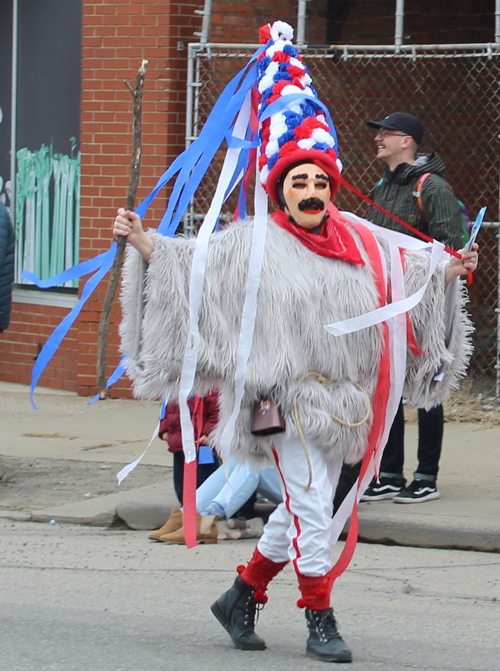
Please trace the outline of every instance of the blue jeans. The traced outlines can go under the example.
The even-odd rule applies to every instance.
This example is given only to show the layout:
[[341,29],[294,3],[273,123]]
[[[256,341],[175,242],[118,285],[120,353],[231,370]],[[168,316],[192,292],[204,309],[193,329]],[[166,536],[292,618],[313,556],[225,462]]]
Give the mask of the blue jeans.
[[[183,451],[173,453],[173,474],[174,488],[178,499],[181,505],[183,500],[183,486],[184,464],[185,459]],[[198,487],[219,468],[219,461],[214,461],[213,463],[203,464],[198,464],[197,469],[197,487]]]
[[219,467],[196,491],[196,508],[199,514],[214,500],[225,510],[226,520],[233,516],[251,496],[256,491],[278,505],[282,499],[280,485],[274,467],[270,467],[262,471],[254,471],[246,464],[236,465],[234,459],[230,459],[229,480],[225,479],[223,467]]

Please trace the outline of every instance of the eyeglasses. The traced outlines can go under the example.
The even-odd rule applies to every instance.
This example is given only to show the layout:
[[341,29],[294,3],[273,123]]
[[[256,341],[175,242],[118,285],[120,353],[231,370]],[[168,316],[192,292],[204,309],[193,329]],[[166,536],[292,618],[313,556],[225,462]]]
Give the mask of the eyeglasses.
[[408,137],[408,135],[407,134],[395,132],[384,129],[379,129],[374,137],[376,138],[379,137],[384,140],[386,136],[393,136]]

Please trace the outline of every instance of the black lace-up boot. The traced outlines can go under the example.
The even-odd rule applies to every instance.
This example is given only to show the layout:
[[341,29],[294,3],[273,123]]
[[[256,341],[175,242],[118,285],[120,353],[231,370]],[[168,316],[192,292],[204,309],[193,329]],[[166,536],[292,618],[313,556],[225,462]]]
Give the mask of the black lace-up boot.
[[306,652],[308,656],[326,662],[337,662],[339,663],[352,661],[352,653],[341,637],[338,631],[332,608],[324,610],[306,610],[305,613],[309,631],[309,635]]
[[245,650],[262,650],[266,648],[265,641],[254,632],[257,603],[254,598],[255,591],[238,576],[230,589],[226,592],[211,606],[211,610],[217,619],[228,632],[237,648]]

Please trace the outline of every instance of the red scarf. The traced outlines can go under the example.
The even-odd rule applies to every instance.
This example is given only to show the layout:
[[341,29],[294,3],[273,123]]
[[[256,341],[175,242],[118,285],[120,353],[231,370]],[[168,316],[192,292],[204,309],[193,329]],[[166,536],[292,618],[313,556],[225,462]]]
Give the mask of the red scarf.
[[357,245],[338,210],[331,202],[327,208],[328,217],[323,224],[320,233],[313,233],[290,221],[289,216],[282,210],[277,210],[272,216],[273,220],[281,227],[293,235],[303,244],[316,254],[331,258],[336,258],[354,264],[365,265]]

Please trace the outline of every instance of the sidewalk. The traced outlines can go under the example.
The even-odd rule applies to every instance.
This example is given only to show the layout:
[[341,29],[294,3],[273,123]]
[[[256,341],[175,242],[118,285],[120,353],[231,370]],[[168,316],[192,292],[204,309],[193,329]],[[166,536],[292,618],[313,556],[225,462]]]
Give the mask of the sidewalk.
[[[500,552],[500,427],[485,428],[478,424],[447,423],[439,481],[440,499],[421,504],[403,505],[387,501],[360,504],[360,538],[370,542],[441,548],[453,548]],[[0,381],[0,465],[2,456],[106,462],[118,471],[139,457],[145,449],[157,424],[159,403],[125,400],[109,400],[87,405],[89,399],[79,397],[74,394],[46,389],[37,389],[36,400],[39,410],[32,410],[29,400],[29,388]],[[169,478],[162,483],[125,491],[117,489],[116,493],[48,509],[19,511],[0,510],[0,517],[42,522],[51,521],[108,526],[116,520],[116,507],[128,502],[131,509],[136,503],[161,517],[178,504]],[[143,460],[143,464],[171,467],[171,457],[162,441],[155,438]],[[417,426],[407,424],[407,478],[415,467]],[[134,473],[128,477],[133,484]]]

